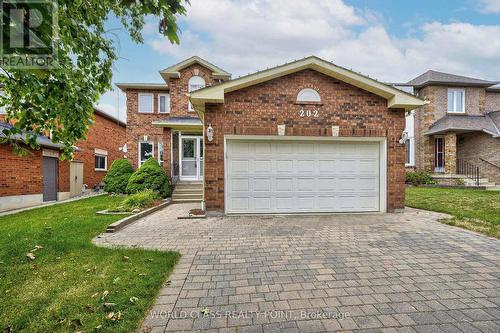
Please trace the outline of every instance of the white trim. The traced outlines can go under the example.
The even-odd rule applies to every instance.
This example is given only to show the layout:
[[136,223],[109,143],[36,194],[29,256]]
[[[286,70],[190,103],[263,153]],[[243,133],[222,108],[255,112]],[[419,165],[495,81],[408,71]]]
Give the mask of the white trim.
[[368,142],[380,142],[379,157],[379,175],[380,179],[379,188],[380,193],[379,198],[379,212],[384,213],[387,211],[387,191],[388,187],[387,176],[387,161],[388,157],[387,152],[387,137],[321,137],[299,136],[284,136],[250,135],[225,135],[224,140],[224,214],[227,214],[227,204],[228,200],[227,195],[228,191],[227,186],[228,169],[227,164],[227,141],[233,140],[258,140],[281,141],[333,141]]
[[[461,88],[448,88],[447,93],[447,112],[449,113],[458,114],[465,113],[465,89]],[[457,109],[457,100],[456,96],[458,91],[462,93],[462,110],[460,111],[456,111]],[[453,110],[449,110],[448,103],[449,105],[449,101],[450,95],[449,97],[450,92],[453,93],[453,98],[452,105]]]
[[[138,93],[138,113],[143,113],[147,114],[154,113],[154,94],[150,93]],[[151,106],[152,110],[150,111],[141,111],[141,97],[143,96],[150,96],[151,98]]]
[[138,144],[138,167],[139,167],[144,163],[142,162],[141,161],[141,143],[147,143],[151,144],[152,148],[152,152],[151,157],[154,157],[155,155],[155,149],[154,141],[148,141],[140,140]]
[[171,140],[170,149],[170,176],[173,181],[174,178],[174,164],[173,146],[173,140],[174,132],[176,131],[171,130],[170,133],[170,142]]
[[[97,171],[107,171],[108,163],[108,157],[106,152],[106,155],[97,153],[95,153],[94,156],[94,170]],[[103,168],[96,168],[95,165],[96,157],[104,157],[105,161],[105,167]]]
[[[169,114],[171,110],[171,103],[170,94],[162,93],[163,94],[158,94],[158,113],[163,114]],[[165,112],[161,112],[160,103],[161,97],[165,97],[166,99],[165,105],[166,109],[166,111]]]

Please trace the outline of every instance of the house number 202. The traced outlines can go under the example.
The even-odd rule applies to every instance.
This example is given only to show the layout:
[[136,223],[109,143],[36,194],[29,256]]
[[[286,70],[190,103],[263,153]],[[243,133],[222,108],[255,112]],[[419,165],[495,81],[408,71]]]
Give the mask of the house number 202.
[[317,110],[307,110],[301,109],[299,112],[300,117],[319,117],[319,111]]

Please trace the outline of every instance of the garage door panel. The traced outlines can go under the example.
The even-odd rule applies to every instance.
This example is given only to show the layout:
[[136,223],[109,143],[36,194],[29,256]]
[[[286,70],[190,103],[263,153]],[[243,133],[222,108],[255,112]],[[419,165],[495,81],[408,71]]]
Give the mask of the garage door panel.
[[276,142],[246,141],[242,142],[228,140],[227,145],[227,187],[226,192],[228,213],[283,213],[306,212],[350,212],[379,211],[380,193],[379,143],[349,142],[308,142],[292,141]]

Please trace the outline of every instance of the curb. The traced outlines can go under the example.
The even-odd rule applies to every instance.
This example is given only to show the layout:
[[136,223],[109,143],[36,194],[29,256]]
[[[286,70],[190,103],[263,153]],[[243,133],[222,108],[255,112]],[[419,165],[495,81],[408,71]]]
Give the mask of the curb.
[[157,206],[153,207],[131,216],[126,217],[111,224],[106,228],[106,233],[112,233],[116,232],[139,219],[140,219],[153,213],[171,204],[172,200],[169,198],[162,203]]

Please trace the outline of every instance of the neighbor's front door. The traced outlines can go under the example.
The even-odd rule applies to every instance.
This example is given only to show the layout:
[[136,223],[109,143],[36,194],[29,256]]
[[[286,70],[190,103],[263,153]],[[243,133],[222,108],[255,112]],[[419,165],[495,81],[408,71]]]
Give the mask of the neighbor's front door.
[[180,180],[191,181],[197,181],[202,179],[203,175],[203,138],[196,136],[181,136],[180,153]]
[[434,172],[440,173],[444,173],[445,172],[445,168],[444,147],[444,138],[442,137],[437,137],[435,138],[434,147]]

